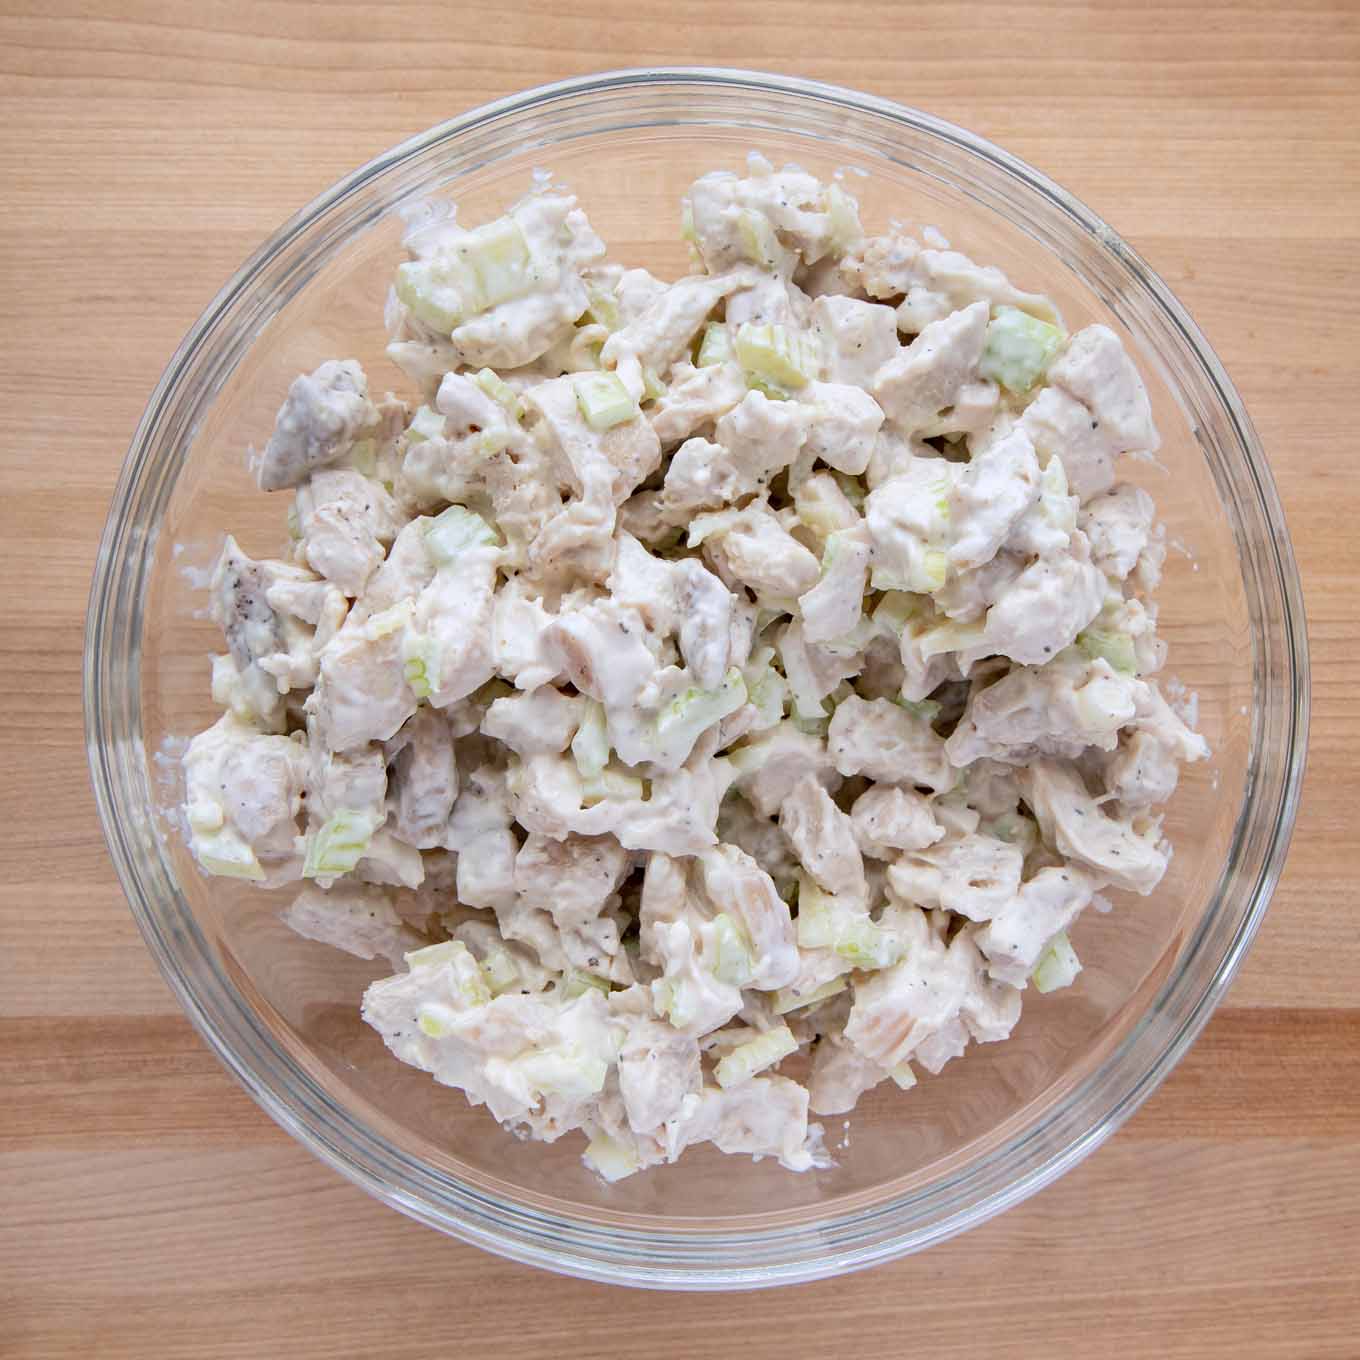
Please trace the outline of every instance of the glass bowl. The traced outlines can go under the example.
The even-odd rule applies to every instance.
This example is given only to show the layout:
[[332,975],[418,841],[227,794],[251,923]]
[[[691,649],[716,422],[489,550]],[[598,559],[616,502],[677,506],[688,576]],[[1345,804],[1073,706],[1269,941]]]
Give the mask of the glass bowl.
[[[406,142],[347,178],[284,225],[229,282],[182,343],[152,396],[126,459],[102,541],[87,622],[85,689],[88,754],[109,849],[147,943],[197,1029],[266,1111],[320,1157],[383,1200],[424,1223],[519,1261],[608,1282],[690,1289],[753,1287],[833,1275],[926,1247],[1019,1201],[1079,1161],[1136,1109],[1181,1056],[1222,996],[1258,925],[1281,867],[1294,817],[1306,746],[1307,657],[1300,589],[1279,503],[1256,435],[1217,357],[1167,288],[1107,225],[1038,172],[977,137],[912,109],[825,85],[733,70],[626,71],[560,83],[488,105]],[[382,307],[400,236],[399,206],[430,195],[455,195],[472,222],[502,212],[542,166],[575,189],[616,258],[674,277],[687,268],[677,203],[700,172],[739,165],[752,147],[820,174],[850,172],[870,231],[895,218],[939,228],[958,248],[1057,300],[1071,328],[1099,320],[1121,332],[1144,372],[1164,442],[1160,460],[1125,470],[1154,494],[1173,545],[1159,601],[1171,675],[1195,694],[1213,760],[1187,768],[1166,820],[1176,857],[1158,892],[1083,918],[1075,935],[1086,969],[1071,990],[1030,998],[1012,1040],[971,1050],[907,1094],[887,1083],[826,1129],[835,1167],[799,1175],[700,1146],[674,1164],[608,1187],[580,1166],[580,1134],[546,1145],[517,1142],[459,1094],[396,1062],[358,1016],[363,986],[386,971],[292,935],[276,918],[287,897],[199,875],[170,819],[183,740],[212,721],[208,655],[221,647],[198,588],[227,527],[261,556],[281,549],[285,502],[256,492],[247,467],[247,446],[263,446],[291,377],[333,356],[360,358],[375,390],[408,388],[383,355]]]

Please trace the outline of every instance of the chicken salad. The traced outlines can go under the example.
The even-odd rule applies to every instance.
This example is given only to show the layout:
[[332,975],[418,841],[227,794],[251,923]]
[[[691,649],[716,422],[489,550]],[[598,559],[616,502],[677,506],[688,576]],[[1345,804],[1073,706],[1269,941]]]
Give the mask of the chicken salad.
[[422,399],[374,398],[359,362],[335,358],[293,381],[255,471],[261,490],[292,493],[285,555],[254,559],[228,534],[208,588],[227,651],[212,660],[212,695],[224,712],[185,752],[184,828],[201,869],[273,888],[301,885],[283,917],[300,935],[394,967],[365,992],[362,1014],[397,1058],[458,1089],[514,1132],[547,1141],[582,1130],[587,1165],[610,1181],[674,1159],[696,1142],[805,1170],[828,1164],[817,1117],[844,1113],[882,1081],[907,1088],[977,1044],[1009,1037],[1026,993],[1070,985],[1081,968],[1067,931],[1108,889],[1152,893],[1170,861],[1160,813],[1184,763],[1208,758],[1208,746],[1161,693],[1156,600],[1166,542],[1150,495],[1119,477],[1119,459],[1159,447],[1147,391],[1115,332],[1098,324],[1068,334],[1055,306],[927,234],[866,233],[847,189],[752,155],[743,175],[719,170],[695,181],[681,211],[695,272],[671,284],[611,260],[575,197],[546,179],[497,220],[466,229],[449,203],[412,212],[387,308],[388,356]]

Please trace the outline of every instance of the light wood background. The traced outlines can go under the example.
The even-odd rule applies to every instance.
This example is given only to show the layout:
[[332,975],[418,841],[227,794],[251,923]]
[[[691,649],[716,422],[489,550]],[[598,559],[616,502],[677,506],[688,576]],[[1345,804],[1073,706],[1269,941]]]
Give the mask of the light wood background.
[[[1108,4],[659,0],[483,0],[481,4],[143,0],[1,0],[0,17],[0,468],[0,829],[0,1355],[26,1357],[426,1357],[796,1357],[813,1356],[1360,1356],[1360,951],[1354,862],[1360,793],[1357,381],[1360,323],[1360,6],[1340,0]],[[825,78],[913,103],[982,132],[1045,169],[1121,229],[1181,295],[1227,362],[1271,452],[1304,574],[1315,667],[1312,765],[1289,868],[1262,933],[1227,1003],[1172,1079],[1112,1142],[1052,1189],[961,1240],[868,1274],[788,1291],[708,1298],[633,1294],[542,1275],[443,1239],[380,1206],[314,1161],[249,1102],[190,1031],[144,951],[108,865],[86,780],[79,687],[82,621],[93,554],[117,468],[145,398],[179,338],[230,271],[287,215],[347,170],[402,138],[478,102],[570,73],[659,62],[749,65]]]

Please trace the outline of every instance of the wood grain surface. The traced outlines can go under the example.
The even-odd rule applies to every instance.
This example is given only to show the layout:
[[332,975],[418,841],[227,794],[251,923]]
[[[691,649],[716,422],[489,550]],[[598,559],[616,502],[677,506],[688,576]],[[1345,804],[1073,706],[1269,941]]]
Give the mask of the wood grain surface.
[[[418,1357],[442,1355],[777,1359],[815,1355],[1271,1357],[1360,1356],[1360,963],[1354,878],[1360,759],[1353,674],[1360,659],[1360,470],[1354,401],[1360,338],[1360,6],[1340,0],[900,3],[519,0],[466,4],[233,0],[2,0],[0,21],[0,395],[8,418],[0,517],[0,828],[0,1355],[8,1357]],[[382,1207],[317,1163],[250,1102],[192,1033],[142,947],[108,863],[87,784],[78,672],[88,579],[108,497],[142,404],[174,346],[225,277],[285,216],[356,164],[435,121],[523,86],[613,66],[666,62],[747,65],[823,78],[912,103],[981,132],[1042,167],[1121,229],[1189,305],[1237,380],[1271,454],[1304,575],[1314,659],[1312,764],[1290,863],[1263,931],[1226,1004],[1171,1080],[1109,1145],[1050,1190],[980,1229],[916,1258],[843,1280],[750,1296],[689,1297],[634,1294],[546,1276],[443,1239]]]

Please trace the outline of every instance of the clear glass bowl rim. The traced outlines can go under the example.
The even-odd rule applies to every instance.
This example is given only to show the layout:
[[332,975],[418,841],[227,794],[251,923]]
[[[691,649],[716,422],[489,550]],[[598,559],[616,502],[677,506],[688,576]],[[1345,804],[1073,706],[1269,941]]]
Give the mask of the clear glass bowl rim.
[[[741,1289],[827,1277],[914,1252],[983,1221],[1050,1183],[1102,1143],[1158,1086],[1195,1038],[1222,997],[1257,930],[1282,867],[1295,819],[1307,747],[1309,672],[1302,592],[1282,510],[1258,437],[1216,354],[1166,285],[1108,225],[1043,174],[978,136],[907,106],[828,84],[736,69],[678,67],[611,71],[545,85],[481,106],[402,143],[346,177],[291,218],[233,275],[180,344],[146,406],[119,478],[100,546],[87,615],[84,663],[85,736],[96,802],[115,868],[146,943],[194,1026],[257,1103],[312,1152],[385,1203],[434,1228],[514,1260],[602,1282],[668,1289]],[[140,677],[142,613],[159,524],[193,427],[189,417],[213,398],[201,390],[206,355],[219,382],[250,344],[233,326],[263,276],[333,210],[374,181],[437,146],[592,96],[689,87],[730,102],[735,119],[745,95],[868,115],[968,153],[1052,209],[1105,253],[1175,334],[1203,392],[1229,424],[1244,474],[1235,496],[1239,546],[1245,533],[1255,550],[1241,559],[1253,621],[1255,693],[1248,786],[1229,864],[1245,844],[1253,847],[1249,882],[1229,900],[1220,892],[1186,951],[1144,1015],[1099,1069],[993,1155],[923,1190],[861,1210],[791,1227],[713,1232],[642,1230],[549,1213],[484,1193],[402,1152],[337,1104],[275,1039],[214,959],[161,854],[153,830],[124,812],[153,804],[141,734]],[[1202,958],[1210,924],[1218,926],[1213,957]]]

